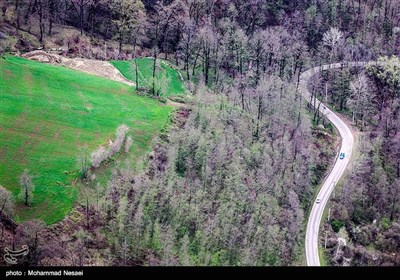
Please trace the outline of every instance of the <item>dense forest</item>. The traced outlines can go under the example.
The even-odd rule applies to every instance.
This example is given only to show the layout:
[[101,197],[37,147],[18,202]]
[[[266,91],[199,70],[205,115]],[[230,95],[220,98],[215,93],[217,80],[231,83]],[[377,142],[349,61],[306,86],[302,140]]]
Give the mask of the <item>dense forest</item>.
[[[345,179],[340,182],[330,205],[330,220],[322,226],[327,233],[325,256],[332,265],[400,265],[400,61],[400,2],[396,0],[294,0],[167,0],[163,1],[117,0],[6,0],[1,3],[1,52],[23,53],[37,48],[60,49],[64,55],[104,60],[146,57],[169,60],[182,74],[191,97],[181,98],[184,104],[171,120],[169,128],[154,141],[153,151],[134,166],[113,170],[109,183],[82,190],[80,204],[63,222],[46,228],[41,221],[24,222],[16,227],[14,241],[18,244],[29,244],[33,251],[26,263],[42,265],[303,265],[305,222],[316,192],[334,158],[338,141],[334,128],[302,99],[298,91],[299,75],[310,67],[341,61],[380,61],[384,64],[370,64],[365,69],[357,68],[325,71],[314,77],[310,86],[317,96],[349,119],[358,135],[356,156]],[[6,194],[2,195],[0,213],[5,217],[11,208]],[[325,236],[321,234],[321,247]]]

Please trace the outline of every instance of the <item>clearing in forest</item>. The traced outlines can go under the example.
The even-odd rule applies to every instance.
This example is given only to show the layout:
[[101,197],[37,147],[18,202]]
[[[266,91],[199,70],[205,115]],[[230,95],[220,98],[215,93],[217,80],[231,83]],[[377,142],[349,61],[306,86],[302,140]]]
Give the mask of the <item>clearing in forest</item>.
[[[138,83],[140,88],[146,88],[150,89],[152,86],[152,82],[154,59],[152,58],[136,58],[138,59],[127,61],[110,61],[123,75],[126,78],[136,84],[136,79],[135,62],[137,63],[138,71]],[[165,81],[165,92],[162,93],[162,96],[181,95],[186,93],[184,88],[183,81],[179,72],[168,65],[168,62],[161,60],[157,60],[156,75],[156,81],[160,82]]]
[[[0,185],[11,191],[17,199],[17,206],[15,217],[17,221],[27,220],[35,218],[41,219],[49,224],[59,221],[70,211],[77,195],[77,187],[72,184],[78,176],[76,160],[80,148],[86,146],[88,151],[94,151],[101,145],[107,145],[109,139],[114,139],[116,128],[122,124],[128,124],[133,141],[130,151],[135,156],[143,155],[149,149],[151,140],[167,123],[172,108],[164,105],[157,100],[134,94],[134,88],[114,81],[58,66],[50,65],[12,56],[7,56],[0,61]],[[29,169],[35,188],[32,206],[26,207],[18,197],[20,190],[18,178],[25,168]]]

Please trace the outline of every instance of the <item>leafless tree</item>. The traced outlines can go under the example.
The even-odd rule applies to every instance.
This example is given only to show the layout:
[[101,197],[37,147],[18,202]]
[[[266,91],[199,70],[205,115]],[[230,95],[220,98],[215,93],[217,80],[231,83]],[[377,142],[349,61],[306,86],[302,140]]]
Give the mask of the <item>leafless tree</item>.
[[11,192],[6,189],[0,185],[0,223],[1,229],[0,242],[3,240],[4,232],[3,218],[7,216],[9,217],[13,214],[14,208],[14,200],[12,195]]
[[29,174],[29,170],[25,169],[19,178],[19,182],[21,187],[21,196],[23,200],[25,205],[27,206],[31,204],[33,199],[33,192],[35,188],[34,184],[33,183],[33,179],[31,175]]

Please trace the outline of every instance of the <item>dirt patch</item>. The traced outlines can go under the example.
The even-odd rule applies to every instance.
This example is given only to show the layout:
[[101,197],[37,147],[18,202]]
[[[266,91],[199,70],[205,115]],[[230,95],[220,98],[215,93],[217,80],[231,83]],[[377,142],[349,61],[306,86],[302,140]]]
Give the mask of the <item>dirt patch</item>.
[[26,121],[28,115],[26,111],[24,110],[23,112],[18,115],[18,117],[16,117],[14,121],[13,126],[14,130],[16,128],[22,127],[23,125]]
[[0,149],[0,156],[1,160],[3,158],[5,158],[6,152],[7,152],[5,148],[1,148],[3,149]]
[[27,86],[27,91],[30,98],[32,98],[33,79],[32,74],[27,68],[25,65],[24,70],[24,80]]
[[15,154],[14,153],[13,159],[18,162],[22,164],[22,165],[26,165],[28,162],[27,158],[25,154],[25,150],[30,148],[29,147],[32,145],[32,142],[28,140],[24,144],[20,146]]
[[7,69],[6,68],[4,72],[7,79],[12,79],[13,77],[13,75],[11,71]]
[[127,79],[110,63],[106,61],[94,60],[79,58],[68,58],[57,54],[53,54],[40,50],[36,50],[22,55],[22,57],[38,61],[55,65],[62,65],[72,69],[95,75],[126,84],[131,86],[135,86],[135,84]]

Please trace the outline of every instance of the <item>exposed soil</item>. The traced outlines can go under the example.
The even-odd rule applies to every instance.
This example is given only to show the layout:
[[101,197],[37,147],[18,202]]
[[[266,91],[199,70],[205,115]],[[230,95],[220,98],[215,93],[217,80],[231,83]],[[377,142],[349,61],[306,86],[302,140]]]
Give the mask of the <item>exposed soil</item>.
[[73,69],[91,74],[109,79],[123,83],[131,86],[135,86],[134,83],[128,80],[110,63],[106,61],[83,59],[85,58],[70,58],[57,54],[49,53],[45,51],[41,50],[36,50],[22,55],[22,57],[38,61],[55,65],[62,65],[67,67]]
[[[41,50],[36,50],[23,54],[22,57],[33,60],[54,65],[62,65],[69,68],[102,77],[126,84],[131,86],[135,86],[135,83],[127,79],[121,74],[119,70],[110,63],[106,61],[95,60],[80,58],[70,58],[57,54],[51,53]],[[180,108],[185,108],[188,106],[182,103],[176,102],[168,99],[167,105]],[[161,62],[169,67],[173,67],[172,66],[163,61]],[[178,72],[182,80],[184,79],[179,72]]]

